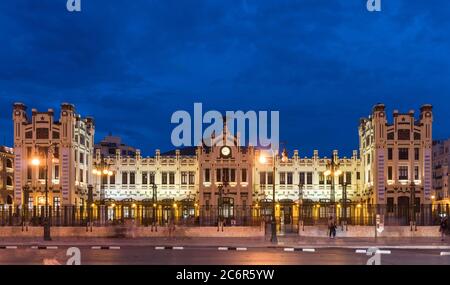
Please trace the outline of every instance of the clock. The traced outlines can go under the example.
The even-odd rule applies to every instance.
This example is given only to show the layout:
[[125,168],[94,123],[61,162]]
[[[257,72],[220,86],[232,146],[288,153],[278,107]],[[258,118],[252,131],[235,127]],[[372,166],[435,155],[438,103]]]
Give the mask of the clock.
[[231,148],[227,146],[223,146],[220,151],[221,155],[224,157],[229,157],[231,154]]

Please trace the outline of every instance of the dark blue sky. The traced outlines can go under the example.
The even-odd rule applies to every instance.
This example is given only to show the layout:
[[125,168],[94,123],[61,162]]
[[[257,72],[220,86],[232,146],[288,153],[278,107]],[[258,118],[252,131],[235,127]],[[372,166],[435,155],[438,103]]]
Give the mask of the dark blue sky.
[[315,148],[324,156],[336,148],[348,156],[358,145],[357,127],[360,117],[368,116],[374,103],[385,102],[389,113],[396,109],[404,112],[429,102],[435,106],[434,138],[450,137],[449,105],[450,101],[450,1],[382,0],[382,13],[369,13],[365,8],[366,0],[307,0],[303,1],[265,0],[157,0],[82,0],[82,13],[70,13],[65,10],[66,0],[6,0],[0,2],[0,129],[1,143],[12,144],[11,104],[20,101],[44,111],[51,107],[59,110],[60,102],[73,102],[80,114],[94,116],[97,124],[97,141],[109,132],[122,136],[126,142],[139,148],[147,155],[153,155],[155,149],[170,150],[171,114],[178,109],[193,111],[193,102],[203,102],[204,109],[231,110],[280,110],[281,140],[287,141],[289,149],[299,149],[301,156],[310,156]]

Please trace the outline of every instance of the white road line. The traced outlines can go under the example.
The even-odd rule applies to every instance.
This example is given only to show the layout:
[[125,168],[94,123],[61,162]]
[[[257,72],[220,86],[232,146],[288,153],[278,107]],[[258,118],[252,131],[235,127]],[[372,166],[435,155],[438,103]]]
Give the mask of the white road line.
[[155,250],[163,250],[166,248],[164,247],[155,247]]
[[240,251],[247,251],[247,248],[238,248],[235,250]]
[[284,251],[288,252],[292,252],[296,249],[292,248],[284,248]]
[[183,247],[173,247],[173,250],[182,250],[185,248]]
[[56,246],[47,246],[46,249],[58,249],[58,247]]
[[101,248],[101,246],[92,246],[91,249],[96,250],[102,249]]
[[6,249],[16,249],[19,247],[15,246],[6,246]]
[[301,251],[306,252],[315,252],[315,249],[304,249]]
[[218,250],[221,251],[227,251],[228,249],[228,247],[219,247]]
[[120,250],[120,246],[110,246],[109,249],[116,250]]
[[450,256],[450,252],[440,252],[440,255],[443,256]]
[[38,249],[38,246],[32,246],[31,249]]
[[389,250],[377,250],[376,253],[379,254],[391,254],[391,251]]
[[367,250],[364,250],[358,249],[354,252],[359,253],[361,253],[366,254],[367,252]]

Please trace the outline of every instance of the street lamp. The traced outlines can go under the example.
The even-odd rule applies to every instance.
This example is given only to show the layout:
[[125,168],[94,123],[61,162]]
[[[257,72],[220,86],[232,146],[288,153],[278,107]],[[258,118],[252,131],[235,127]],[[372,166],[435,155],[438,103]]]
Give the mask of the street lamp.
[[303,204],[303,193],[304,183],[302,182],[300,182],[298,186],[299,187],[298,200],[298,232],[300,232],[300,222],[301,204]]
[[103,180],[103,177],[107,177],[105,178],[111,177],[114,173],[108,168],[110,168],[110,164],[108,163],[106,159],[100,159],[100,162],[96,162],[94,161],[93,167],[92,174],[100,179],[100,203],[101,222],[102,224],[106,217],[105,204],[105,192]]
[[229,185],[226,177],[223,173],[222,180],[222,182],[218,187],[219,200],[218,203],[218,216],[217,231],[220,231],[220,227],[223,233],[223,197],[225,188]]
[[157,231],[157,212],[158,214],[157,207],[157,186],[154,182],[152,185],[153,203],[153,215],[151,231],[153,231],[153,228],[155,228],[156,233]]
[[411,227],[415,226],[416,221],[415,208],[415,184],[413,180],[410,185],[410,212],[411,214],[410,219]]
[[[276,191],[275,189],[276,185],[275,181],[276,163],[277,151],[275,151],[271,149],[273,160],[272,182],[273,183],[272,200],[272,210],[271,231],[271,242],[273,243],[277,243],[276,224],[276,214],[275,216],[276,208]],[[259,161],[262,164],[267,164],[268,161],[266,156],[260,154]],[[287,152],[285,148],[282,153],[282,159],[281,157],[282,162],[286,162],[288,161]]]
[[335,160],[335,156],[333,152],[330,162],[327,163],[327,169],[324,173],[324,177],[330,176],[331,180],[330,185],[330,201],[332,205],[332,212],[334,216],[335,214],[334,208],[335,200],[335,177],[339,177],[342,173],[343,172],[339,169],[340,163]]
[[[50,225],[48,207],[48,162],[49,154],[53,155],[53,151],[54,144],[49,145],[51,146],[46,146],[44,151],[43,152],[45,156],[44,158],[45,160],[45,166],[44,170],[45,174],[44,180],[45,178],[45,197],[44,218],[43,224],[44,232],[44,240],[47,241],[51,241]],[[32,158],[31,163],[34,166],[39,167],[41,164],[41,159],[39,158],[40,154],[36,153],[34,157]]]

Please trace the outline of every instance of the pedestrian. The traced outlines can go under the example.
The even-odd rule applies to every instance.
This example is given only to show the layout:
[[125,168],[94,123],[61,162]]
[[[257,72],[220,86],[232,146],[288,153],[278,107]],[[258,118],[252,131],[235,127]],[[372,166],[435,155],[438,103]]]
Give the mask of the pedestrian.
[[446,216],[445,216],[441,219],[439,231],[441,232],[441,241],[444,241],[445,239],[445,235],[448,228],[448,221]]
[[334,221],[334,220],[332,216],[330,216],[328,222],[328,232],[329,238],[333,238]]

